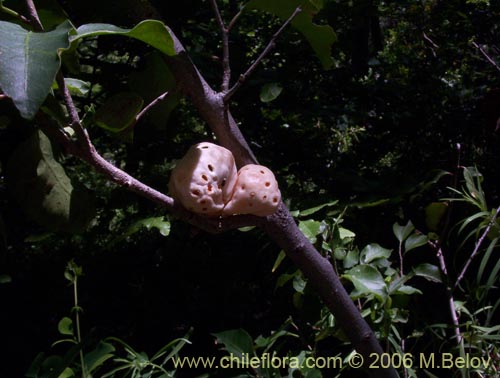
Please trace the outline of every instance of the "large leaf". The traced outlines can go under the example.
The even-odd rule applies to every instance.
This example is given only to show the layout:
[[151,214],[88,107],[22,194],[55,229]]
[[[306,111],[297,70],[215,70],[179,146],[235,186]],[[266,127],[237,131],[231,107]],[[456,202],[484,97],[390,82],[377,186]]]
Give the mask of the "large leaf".
[[245,354],[253,355],[254,352],[253,341],[250,335],[245,330],[241,329],[236,329],[234,330],[229,330],[214,334],[213,335],[217,338],[217,342],[223,344],[228,352],[236,357],[242,356]]
[[70,179],[66,174],[62,165],[55,160],[50,140],[40,131],[34,134],[17,148],[9,160],[7,168],[7,176],[9,189],[13,196],[28,216],[48,229],[75,232],[82,232],[94,217],[94,206],[88,191],[81,188],[75,188]]
[[333,64],[333,60],[331,56],[331,47],[337,38],[335,33],[331,27],[327,25],[318,25],[312,22],[313,17],[322,7],[322,0],[311,1],[303,0],[251,0],[246,7],[250,9],[259,9],[277,16],[284,20],[288,19],[298,6],[302,6],[302,11],[296,16],[292,22],[292,26],[296,28],[299,32],[303,34],[320,60],[325,69],[331,68]]
[[153,20],[145,20],[138,24],[133,29],[125,29],[109,24],[88,24],[80,26],[77,30],[75,34],[71,36],[71,42],[75,41],[81,38],[102,35],[121,35],[137,39],[150,45],[165,54],[170,56],[175,55],[174,43],[169,30],[161,21]]
[[360,259],[362,264],[366,264],[370,263],[375,260],[380,259],[388,259],[391,254],[392,250],[381,247],[379,244],[374,243],[366,246],[361,252]]
[[351,295],[355,297],[360,297],[369,295],[373,295],[381,301],[384,301],[387,296],[387,286],[383,277],[377,269],[369,265],[360,265],[351,269],[342,276],[353,283],[355,290]]
[[69,47],[68,32],[73,29],[69,21],[64,22],[53,31],[44,33],[36,33],[25,29],[16,24],[0,21],[0,71],[0,87],[5,95],[11,98],[23,118],[32,119],[47,96],[60,66],[60,60],[59,51]]
[[141,111],[143,104],[143,100],[140,96],[133,92],[120,92],[108,98],[100,108],[96,112],[94,118],[96,124],[105,129],[114,133],[117,133],[126,129],[133,125],[135,122],[137,114]]

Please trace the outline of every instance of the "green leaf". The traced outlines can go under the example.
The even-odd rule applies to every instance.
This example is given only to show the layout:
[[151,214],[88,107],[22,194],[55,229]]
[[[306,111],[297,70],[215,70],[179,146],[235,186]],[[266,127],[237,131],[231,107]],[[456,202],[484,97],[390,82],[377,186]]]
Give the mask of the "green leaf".
[[296,292],[303,294],[306,286],[307,285],[307,281],[305,280],[301,274],[296,274],[293,279],[293,287]]
[[115,351],[115,347],[109,343],[101,341],[94,350],[86,354],[84,358],[85,364],[87,368],[88,373],[91,373],[106,362],[108,360],[114,357],[113,351]]
[[332,28],[328,25],[318,25],[312,22],[313,17],[322,7],[322,1],[292,0],[252,0],[247,4],[246,8],[251,9],[258,9],[277,16],[283,20],[288,19],[298,6],[302,6],[302,11],[294,18],[291,24],[295,28],[306,38],[325,69],[331,68],[334,62],[331,56],[331,48],[333,44],[337,39],[336,35]]
[[375,260],[380,259],[386,259],[390,257],[392,250],[381,247],[379,244],[374,243],[366,246],[361,252],[360,256],[360,260],[362,264],[367,264]]
[[357,235],[355,233],[347,229],[340,227],[338,228],[339,232],[339,236],[341,240],[343,240],[349,238],[353,238]]
[[418,289],[415,288],[411,286],[406,285],[402,285],[402,286],[398,288],[398,290],[394,293],[397,294],[411,295],[416,294],[422,294],[422,292]]
[[153,228],[155,228],[159,231],[162,236],[168,236],[170,232],[171,225],[169,221],[165,219],[164,215],[159,217],[153,217],[140,220],[131,225],[126,231],[124,236],[129,236],[137,232],[143,228],[149,231]]
[[314,244],[317,240],[317,235],[318,235],[323,232],[324,226],[322,222],[317,221],[309,219],[309,220],[300,221],[299,224],[299,228],[309,240],[310,242]]
[[50,140],[39,130],[19,146],[10,157],[7,168],[7,182],[9,190],[20,206],[29,217],[50,230],[73,232],[83,232],[94,217],[95,211],[92,198],[87,189],[73,186],[62,165],[55,160]]
[[0,274],[0,284],[3,284],[12,282],[12,279],[10,275],[2,274]]
[[95,112],[94,120],[97,125],[105,129],[114,133],[120,132],[128,128],[134,124],[137,114],[141,111],[143,104],[143,99],[135,93],[131,92],[122,92],[114,95],[107,99],[101,107]]
[[411,233],[415,228],[410,220],[409,222],[404,226],[400,226],[397,222],[393,224],[393,232],[396,237],[401,244]]
[[[86,81],[81,80],[72,78],[65,78],[64,80],[68,89],[69,89],[71,95],[76,96],[83,97],[87,96],[91,88],[91,83]],[[55,81],[54,86],[56,90],[58,87],[57,83]]]
[[309,216],[321,210],[326,207],[330,207],[335,205],[339,202],[336,200],[334,201],[333,201],[316,206],[315,207],[304,210],[299,211],[299,216]]
[[72,319],[67,317],[64,317],[59,321],[58,326],[58,331],[63,335],[68,335],[73,336],[73,324]]
[[286,255],[286,253],[282,250],[281,250],[275,261],[275,262],[272,268],[272,272],[274,273],[278,268],[281,264],[281,262],[285,259]]
[[343,265],[345,269],[347,269],[351,268],[356,265],[359,264],[359,255],[360,255],[358,250],[350,250],[347,254],[347,255],[343,261]]
[[42,33],[37,33],[24,29],[18,25],[0,20],[0,35],[4,36],[0,41],[0,87],[5,95],[10,97],[23,118],[32,119],[47,96],[60,66],[60,50],[70,47],[68,34],[73,28],[69,21],[64,22],[53,31]]
[[425,222],[427,227],[432,231],[438,231],[442,219],[446,212],[448,208],[448,204],[445,202],[434,202],[430,204],[425,208]]
[[411,250],[427,244],[428,240],[428,239],[427,235],[417,234],[412,234],[406,239],[405,244],[405,252],[409,252]]
[[101,35],[121,35],[137,39],[150,45],[165,54],[171,56],[175,55],[174,42],[167,26],[160,21],[154,20],[146,20],[141,22],[131,29],[125,29],[109,24],[88,24],[80,26],[76,31],[76,34],[72,35],[70,38],[72,42],[82,38]]
[[225,346],[225,350],[236,357],[242,356],[245,354],[253,355],[254,351],[253,341],[250,335],[245,330],[241,329],[236,329],[234,330],[229,330],[218,333],[212,334],[217,338],[217,342]]
[[441,273],[438,267],[434,265],[427,263],[423,263],[416,266],[413,270],[416,275],[424,278],[430,281],[439,283],[442,282]]
[[383,302],[387,296],[387,287],[383,277],[377,269],[369,265],[360,265],[351,269],[342,276],[353,283],[355,290],[351,295],[355,297],[361,297],[369,295],[374,295],[379,301]]
[[260,94],[260,98],[261,102],[267,103],[272,101],[276,99],[281,93],[283,89],[283,87],[278,83],[272,82],[274,83],[269,83],[264,85],[261,90]]

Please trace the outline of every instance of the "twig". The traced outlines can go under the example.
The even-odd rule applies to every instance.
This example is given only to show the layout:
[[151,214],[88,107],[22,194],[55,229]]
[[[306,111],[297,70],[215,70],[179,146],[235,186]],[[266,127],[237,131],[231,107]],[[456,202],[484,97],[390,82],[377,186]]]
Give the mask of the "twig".
[[223,77],[221,87],[222,92],[227,92],[230,83],[231,71],[229,61],[229,28],[226,28],[219,9],[217,4],[217,0],[211,0],[212,7],[213,7],[217,22],[221,31],[222,35],[223,59],[222,57]]
[[4,6],[0,4],[0,11],[2,11],[7,14],[11,16],[19,19],[23,22],[27,24],[30,24],[30,20],[27,19],[27,18],[13,10]]
[[39,31],[43,31],[44,29],[39,17],[35,6],[33,2],[33,0],[26,0],[26,6],[28,10],[30,23],[34,28],[35,30]]
[[234,26],[236,22],[242,14],[245,8],[245,5],[243,5],[238,12],[232,19],[229,23],[227,27],[227,30],[230,31]]
[[497,218],[500,213],[500,206],[499,206],[485,229],[483,233],[476,243],[475,247],[471,255],[464,266],[455,283],[453,289],[455,290],[460,283],[469,267],[472,261],[477,254],[484,240],[488,234],[495,222]]
[[299,5],[292,14],[278,30],[272,37],[268,44],[256,60],[249,67],[246,72],[240,75],[239,79],[224,96],[224,102],[228,102],[234,94],[241,86],[245,81],[253,72],[261,61],[265,58],[274,47],[277,39],[282,32],[302,10]]
[[[453,325],[454,329],[455,336],[457,340],[457,344],[460,345],[462,340],[458,316],[453,295],[453,291],[449,283],[447,282],[445,286],[448,299],[448,304]],[[435,243],[431,241],[427,242],[431,245],[436,252],[442,274],[445,276],[446,280],[449,281],[449,277],[443,251],[439,243]]]
[[483,54],[483,55],[496,69],[500,71],[500,66],[487,54],[481,46],[474,41],[473,40],[472,45],[476,48]]
[[135,123],[139,122],[140,119],[152,108],[162,101],[166,99],[169,94],[169,92],[167,91],[156,98],[147,105],[136,115],[135,119]]

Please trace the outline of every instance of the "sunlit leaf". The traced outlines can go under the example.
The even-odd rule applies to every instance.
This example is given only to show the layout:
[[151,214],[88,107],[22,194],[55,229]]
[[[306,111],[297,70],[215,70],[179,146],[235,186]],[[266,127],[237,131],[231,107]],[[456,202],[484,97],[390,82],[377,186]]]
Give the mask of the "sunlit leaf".
[[109,24],[86,24],[79,27],[71,37],[72,42],[85,37],[104,35],[121,35],[134,38],[146,43],[157,49],[163,53],[170,56],[175,55],[174,42],[171,36],[170,31],[161,21],[153,20],[146,20],[141,22],[131,29],[125,29]]
[[27,30],[16,24],[0,21],[0,61],[0,87],[5,95],[10,97],[23,118],[32,119],[47,96],[60,66],[60,60],[59,51],[69,47],[69,39],[68,34],[73,28],[69,21],[64,22],[52,31],[44,33],[37,33]]

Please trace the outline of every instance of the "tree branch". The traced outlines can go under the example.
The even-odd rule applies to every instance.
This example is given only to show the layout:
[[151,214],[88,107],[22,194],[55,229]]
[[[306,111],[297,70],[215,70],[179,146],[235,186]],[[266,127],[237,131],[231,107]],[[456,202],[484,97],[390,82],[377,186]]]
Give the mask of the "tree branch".
[[29,20],[34,29],[38,31],[43,31],[44,29],[39,17],[35,6],[33,2],[33,0],[26,0],[26,6],[28,10],[29,16]]
[[473,40],[472,45],[479,50],[482,54],[496,69],[500,71],[500,66],[487,54],[481,46],[474,41]]
[[224,94],[224,102],[228,102],[235,93],[253,72],[261,62],[269,53],[275,46],[276,41],[279,36],[288,25],[302,10],[300,6],[295,9],[295,10],[289,18],[285,22],[277,31],[272,37],[268,44],[256,60],[249,67],[246,72],[241,75],[238,80],[228,92]]
[[211,0],[212,7],[213,7],[217,22],[221,31],[222,35],[223,59],[222,57],[223,77],[221,87],[221,92],[226,92],[229,87],[231,72],[229,61],[229,28],[226,27],[222,19],[220,11],[217,4],[217,0]]
[[156,98],[147,105],[136,115],[134,123],[135,124],[140,121],[141,118],[150,110],[159,103],[166,99],[169,94],[169,92],[167,91]]

